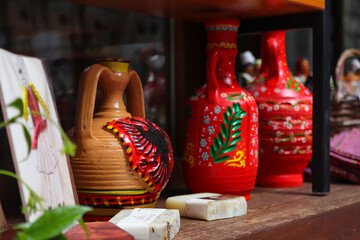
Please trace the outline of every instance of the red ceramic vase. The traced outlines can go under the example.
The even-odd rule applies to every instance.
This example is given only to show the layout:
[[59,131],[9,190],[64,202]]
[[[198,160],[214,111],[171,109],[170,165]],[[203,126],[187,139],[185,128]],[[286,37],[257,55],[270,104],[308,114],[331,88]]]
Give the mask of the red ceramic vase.
[[279,187],[293,187],[302,185],[303,181],[302,174],[310,159],[312,154],[312,95],[310,91],[298,81],[294,79],[289,70],[287,64],[285,46],[285,31],[275,31],[262,34],[262,57],[263,59],[262,72],[252,85],[248,85],[247,89],[255,98],[259,108],[259,168],[256,182],[258,186]]
[[236,81],[234,68],[237,51],[236,39],[239,20],[209,20],[205,24],[208,39],[207,50],[207,83],[192,97],[187,101],[186,139],[184,157],[184,172],[187,185],[192,192],[211,192],[241,195],[250,200],[250,192],[254,187],[258,164],[258,116],[256,103],[254,98],[240,87]]

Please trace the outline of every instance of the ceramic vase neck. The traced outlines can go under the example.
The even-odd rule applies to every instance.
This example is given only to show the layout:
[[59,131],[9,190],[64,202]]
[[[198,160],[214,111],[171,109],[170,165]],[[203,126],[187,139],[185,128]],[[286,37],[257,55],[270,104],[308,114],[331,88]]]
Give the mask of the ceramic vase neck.
[[208,95],[208,101],[214,103],[216,100],[218,92],[217,89],[218,89],[225,85],[228,86],[236,83],[235,70],[235,62],[237,51],[237,32],[239,25],[239,21],[232,19],[219,19],[217,20],[210,20],[205,22],[205,27],[207,34],[207,64],[206,68],[207,73]]

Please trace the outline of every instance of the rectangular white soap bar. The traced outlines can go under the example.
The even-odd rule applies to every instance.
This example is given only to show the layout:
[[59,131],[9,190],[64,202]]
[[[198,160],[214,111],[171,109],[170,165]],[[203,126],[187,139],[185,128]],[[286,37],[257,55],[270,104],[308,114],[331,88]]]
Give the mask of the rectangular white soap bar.
[[126,209],[121,211],[112,218],[109,221],[132,235],[137,240],[170,240],[174,238],[180,228],[180,215],[178,210],[161,209],[149,208],[137,208],[133,209]]
[[192,194],[169,197],[166,201],[165,205],[167,209],[177,209],[180,211],[180,215],[184,217],[194,218],[206,220],[213,220],[220,219],[229,218],[237,216],[245,215],[247,211],[247,203],[244,197],[237,196],[231,195],[227,195],[212,193],[200,193],[196,194]]

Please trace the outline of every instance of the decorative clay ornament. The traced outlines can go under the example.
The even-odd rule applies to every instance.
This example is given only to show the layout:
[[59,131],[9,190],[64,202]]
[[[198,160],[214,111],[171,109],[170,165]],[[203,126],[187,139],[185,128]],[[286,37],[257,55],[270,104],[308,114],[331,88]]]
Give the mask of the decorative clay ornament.
[[303,181],[303,177],[302,173],[310,160],[312,153],[312,95],[310,91],[292,76],[287,66],[285,46],[285,31],[273,31],[262,34],[262,52],[263,63],[260,74],[254,84],[248,86],[247,89],[256,99],[259,109],[259,146],[260,150],[259,159],[259,168],[256,183],[261,186],[278,187],[293,187],[302,185]]
[[242,195],[250,200],[250,191],[254,188],[258,162],[258,115],[255,99],[238,85],[235,75],[235,60],[237,52],[236,38],[239,25],[239,20],[224,19],[222,20],[210,20],[205,23],[208,38],[207,51],[208,58],[207,63],[207,84],[197,91],[195,95],[188,100],[186,109],[187,119],[186,137],[184,157],[184,172],[187,185],[192,192],[211,192],[229,194]]
[[[166,133],[150,121],[145,119],[143,91],[140,80],[136,72],[128,68],[129,62],[125,60],[113,59],[106,59],[99,61],[84,71],[80,82],[76,121],[73,133],[69,133],[77,146],[76,156],[71,159],[71,163],[80,204],[92,206],[94,210],[85,216],[85,220],[108,220],[120,210],[125,208],[146,207],[153,207],[170,177],[174,163],[172,147]],[[103,95],[99,111],[93,115],[97,88],[98,83]],[[123,91],[126,91],[127,108],[123,100]]]

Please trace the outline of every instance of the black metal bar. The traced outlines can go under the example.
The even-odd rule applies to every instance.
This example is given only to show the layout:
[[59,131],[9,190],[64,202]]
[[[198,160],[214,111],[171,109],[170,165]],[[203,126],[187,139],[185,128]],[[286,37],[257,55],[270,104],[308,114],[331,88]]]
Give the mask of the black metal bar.
[[325,10],[319,13],[314,17],[313,36],[313,54],[314,66],[313,95],[313,155],[312,166],[313,180],[312,191],[316,194],[323,194],[330,191],[330,159],[329,154],[330,148],[329,138],[330,140],[330,49],[330,0],[325,0]]

